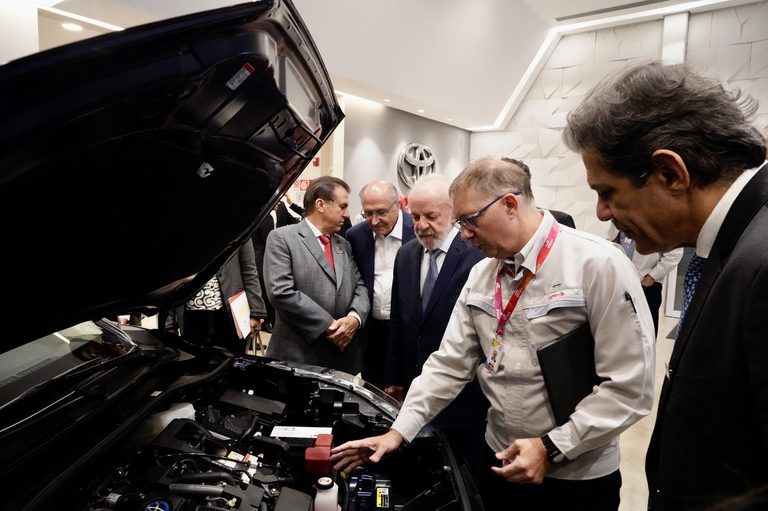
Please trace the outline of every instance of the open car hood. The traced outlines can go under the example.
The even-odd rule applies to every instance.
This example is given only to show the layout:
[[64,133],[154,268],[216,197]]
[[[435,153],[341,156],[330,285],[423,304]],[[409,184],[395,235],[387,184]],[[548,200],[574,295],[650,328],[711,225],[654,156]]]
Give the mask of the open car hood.
[[249,237],[254,228],[305,167],[343,117],[319,54],[291,2],[274,0],[253,2],[136,27],[36,54],[0,67],[0,209],[6,273],[10,278],[0,300],[0,306],[12,335],[4,335],[0,352],[82,320],[144,307],[168,307],[188,297],[204,284]]

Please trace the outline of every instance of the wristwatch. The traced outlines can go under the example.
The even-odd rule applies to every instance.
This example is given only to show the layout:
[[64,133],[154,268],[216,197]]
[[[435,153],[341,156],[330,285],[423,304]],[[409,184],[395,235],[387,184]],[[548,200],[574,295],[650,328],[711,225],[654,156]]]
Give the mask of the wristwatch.
[[558,464],[565,460],[565,456],[555,444],[554,444],[547,434],[541,437],[541,440],[546,450],[548,460],[553,464]]

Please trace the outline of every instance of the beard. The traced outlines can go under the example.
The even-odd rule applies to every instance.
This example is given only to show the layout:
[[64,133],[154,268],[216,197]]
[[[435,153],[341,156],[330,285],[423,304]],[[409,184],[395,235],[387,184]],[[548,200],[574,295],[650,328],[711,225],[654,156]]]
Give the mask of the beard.
[[431,229],[421,231],[415,230],[414,233],[419,243],[427,250],[433,250],[441,246],[450,231],[450,229],[442,233],[439,233]]

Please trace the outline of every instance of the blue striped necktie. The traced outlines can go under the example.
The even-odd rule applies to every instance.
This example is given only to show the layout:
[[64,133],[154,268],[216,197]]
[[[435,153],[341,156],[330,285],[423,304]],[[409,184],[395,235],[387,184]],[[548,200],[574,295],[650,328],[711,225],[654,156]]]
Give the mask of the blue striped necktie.
[[707,259],[694,254],[690,261],[684,278],[683,291],[683,301],[681,313],[677,331],[679,336],[679,334],[682,329],[685,316],[690,304],[701,275],[703,267]]
[[438,276],[437,259],[438,256],[441,252],[440,248],[430,251],[430,259],[427,273],[422,290],[422,312],[426,309],[428,302]]

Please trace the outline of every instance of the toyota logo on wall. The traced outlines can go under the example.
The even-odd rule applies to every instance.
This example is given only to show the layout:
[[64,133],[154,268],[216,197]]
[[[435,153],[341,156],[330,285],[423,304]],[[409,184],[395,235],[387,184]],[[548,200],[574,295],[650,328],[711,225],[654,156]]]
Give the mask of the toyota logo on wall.
[[431,149],[422,144],[415,143],[411,143],[404,148],[399,157],[398,162],[398,174],[402,182],[408,187],[412,187],[421,176],[434,173],[436,162]]

